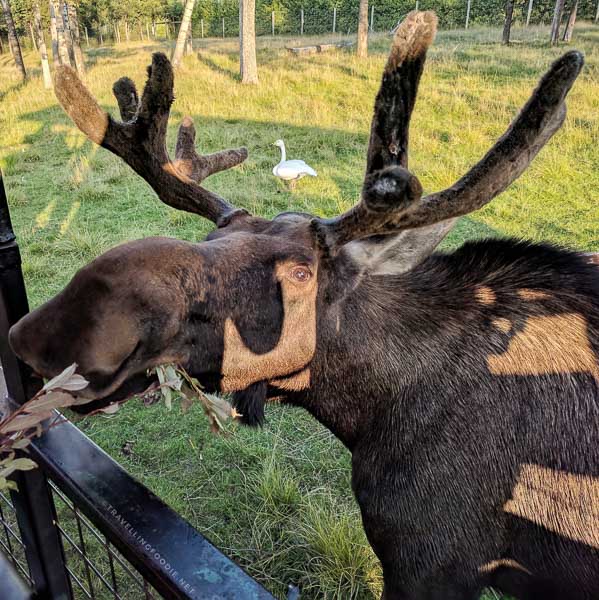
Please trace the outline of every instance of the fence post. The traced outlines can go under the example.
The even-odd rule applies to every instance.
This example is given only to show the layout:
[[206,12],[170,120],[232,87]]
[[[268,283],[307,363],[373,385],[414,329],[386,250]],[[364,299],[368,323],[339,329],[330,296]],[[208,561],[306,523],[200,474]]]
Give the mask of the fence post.
[[275,11],[272,11],[271,14],[271,29],[272,35],[274,38],[275,34]]
[[337,8],[335,5],[333,8],[333,23],[332,32],[335,33],[336,33],[336,28],[337,12]]
[[471,8],[471,0],[467,0],[467,9],[466,14],[465,29],[468,29],[469,25],[470,14]]
[[300,10],[300,35],[302,35],[303,37],[304,31],[304,9],[303,6]]
[[526,26],[528,27],[530,23],[531,16],[533,5],[533,0],[529,0],[528,5],[526,22]]
[[223,16],[222,21],[222,38],[226,37],[225,36],[225,20]]
[[415,10],[417,10],[418,12],[419,8],[419,0],[416,0]]
[[[39,468],[28,472],[16,473],[14,479],[18,486],[18,492],[11,492],[21,536],[25,546],[25,553],[36,592],[42,597],[72,599],[72,590],[66,568],[65,558],[59,532],[56,526],[57,517],[50,489],[43,471]],[[0,354],[8,396],[21,405],[26,399],[30,390],[25,390],[24,383],[29,377],[30,369],[19,362],[8,345],[8,328],[29,311],[22,273],[20,253],[12,228],[2,176],[0,171]]]
[[598,0],[597,5],[597,7],[595,16],[594,21],[595,23],[599,22],[599,0]]
[[202,17],[201,22],[201,38],[204,38],[204,20]]
[[86,25],[84,29],[85,29],[86,45],[88,49],[90,45],[89,43],[89,40],[88,29]]
[[370,32],[372,33],[374,30],[373,26],[374,24],[374,8],[375,10],[374,3],[371,7],[370,22]]

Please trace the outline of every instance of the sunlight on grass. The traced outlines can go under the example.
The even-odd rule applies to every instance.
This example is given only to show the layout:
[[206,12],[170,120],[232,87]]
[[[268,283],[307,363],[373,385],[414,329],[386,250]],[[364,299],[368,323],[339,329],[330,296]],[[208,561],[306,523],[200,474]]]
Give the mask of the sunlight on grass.
[[[380,569],[367,541],[350,491],[350,455],[332,435],[302,411],[272,406],[267,410],[268,422],[264,430],[231,427],[229,436],[211,436],[201,410],[193,409],[184,416],[161,406],[144,407],[132,400],[112,418],[96,417],[79,423],[89,436],[280,597],[290,584],[299,585],[303,598],[374,599],[381,591]],[[168,138],[172,149],[178,123],[186,113],[195,118],[199,148],[205,153],[245,144],[250,158],[240,167],[211,177],[206,186],[254,213],[269,217],[289,208],[329,216],[346,210],[357,201],[362,181],[372,106],[390,38],[379,34],[372,39],[370,57],[362,62],[346,51],[300,57],[290,56],[284,46],[314,43],[311,38],[258,39],[261,85],[249,88],[238,84],[236,44],[231,40],[197,40],[197,54],[185,58],[175,80],[175,100]],[[31,304],[37,306],[61,290],[77,269],[116,243],[151,235],[165,235],[199,242],[211,228],[210,223],[160,204],[147,184],[110,153],[89,143],[61,111],[51,91],[43,90],[34,53],[26,53],[26,64],[37,74],[23,86],[9,60],[0,66],[0,158],[23,258],[23,266]],[[426,67],[412,125],[410,166],[429,192],[449,186],[488,150],[529,96],[539,77],[564,49],[546,47],[547,28],[514,29],[512,47],[499,46],[500,32],[495,29],[441,32]],[[450,250],[468,239],[499,235],[541,239],[585,250],[599,250],[599,78],[599,26],[579,25],[572,45],[586,52],[586,67],[571,93],[565,125],[533,163],[526,173],[497,200],[460,222],[444,244]],[[152,50],[168,50],[167,45],[132,44],[90,50],[87,83],[102,106],[117,114],[111,84],[124,74],[133,78],[141,89]],[[292,158],[303,158],[319,172],[318,178],[303,179],[293,194],[270,173],[280,156],[272,143],[282,137]],[[132,452],[123,454],[124,442],[131,442]]]

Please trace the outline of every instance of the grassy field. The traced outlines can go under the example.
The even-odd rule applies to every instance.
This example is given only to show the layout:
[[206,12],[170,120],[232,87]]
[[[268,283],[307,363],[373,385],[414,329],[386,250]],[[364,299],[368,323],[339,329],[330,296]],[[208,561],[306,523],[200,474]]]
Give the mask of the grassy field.
[[[364,536],[350,489],[350,456],[325,429],[299,410],[269,407],[267,427],[258,431],[233,427],[225,436],[212,436],[202,412],[194,408],[186,414],[132,401],[111,417],[95,417],[80,423],[88,435],[277,595],[281,595],[290,583],[301,586],[302,598],[374,598],[381,590],[380,570]],[[259,40],[260,86],[248,88],[238,84],[236,46],[228,40],[201,40],[198,54],[186,58],[177,76],[170,141],[180,118],[189,113],[195,119],[200,147],[204,152],[245,144],[251,155],[243,167],[212,177],[208,186],[255,213],[270,216],[289,207],[331,216],[353,205],[360,189],[371,109],[389,40],[382,36],[372,41],[370,58],[362,62],[346,52],[291,58],[283,48],[294,40]],[[22,250],[24,271],[33,307],[60,291],[78,268],[117,242],[157,234],[201,241],[210,224],[160,204],[146,184],[113,156],[87,142],[58,107],[52,92],[43,90],[34,54],[25,56],[31,71],[39,76],[21,86],[8,54],[0,55],[0,165],[4,171],[13,220]],[[442,32],[430,56],[412,126],[411,167],[429,191],[448,186],[488,149],[529,95],[539,76],[564,48],[547,48],[545,28],[514,31],[515,44],[507,49],[497,43],[501,33],[495,30]],[[584,250],[599,250],[599,211],[596,197],[599,184],[599,26],[577,26],[573,46],[585,51],[587,65],[570,96],[567,123],[517,183],[485,209],[461,221],[446,244],[453,247],[468,238],[497,235],[542,239]],[[161,46],[135,44],[89,50],[88,84],[103,106],[112,107],[111,82],[126,74],[142,85],[150,54]],[[319,172],[318,179],[302,180],[293,194],[271,175],[272,166],[279,160],[274,140],[284,138],[291,158],[303,158]]]

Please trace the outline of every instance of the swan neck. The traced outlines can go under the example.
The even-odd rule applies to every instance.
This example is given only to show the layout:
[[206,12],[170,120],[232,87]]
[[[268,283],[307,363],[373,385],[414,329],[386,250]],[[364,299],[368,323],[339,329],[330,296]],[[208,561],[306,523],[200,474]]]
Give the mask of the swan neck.
[[284,143],[282,143],[280,147],[281,151],[281,163],[286,161],[286,151]]

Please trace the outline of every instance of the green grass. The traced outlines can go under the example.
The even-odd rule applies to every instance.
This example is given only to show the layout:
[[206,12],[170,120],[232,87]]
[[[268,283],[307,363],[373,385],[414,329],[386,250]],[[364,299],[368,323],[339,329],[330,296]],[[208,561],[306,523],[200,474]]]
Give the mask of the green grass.
[[[290,582],[301,586],[303,598],[375,598],[381,591],[378,565],[365,539],[350,489],[350,456],[326,430],[301,411],[270,406],[264,430],[233,428],[228,436],[212,436],[199,409],[183,415],[160,406],[144,407],[132,400],[115,417],[97,417],[81,422],[81,428],[129,470],[279,596]],[[236,49],[233,41],[202,40],[199,53],[186,59],[177,76],[170,140],[181,117],[191,113],[197,125],[199,146],[204,152],[246,144],[251,155],[243,167],[212,177],[208,186],[253,212],[269,217],[288,207],[331,216],[355,203],[361,184],[372,105],[389,40],[381,35],[372,41],[370,58],[360,62],[349,52],[290,58],[283,46],[297,44],[297,40],[259,40],[260,86],[243,88],[238,82]],[[158,234],[201,241],[210,224],[160,204],[146,185],[114,157],[85,140],[58,107],[52,92],[43,90],[34,54],[25,55],[34,79],[21,86],[8,54],[0,55],[0,162],[5,178],[31,303],[34,307],[61,290],[78,268],[112,245],[128,239]],[[443,31],[428,61],[412,126],[411,167],[429,191],[448,186],[487,151],[526,99],[547,65],[564,50],[545,47],[546,29],[514,30],[515,44],[507,49],[498,45],[499,30]],[[567,122],[519,181],[490,205],[461,222],[446,243],[449,248],[476,236],[505,235],[549,241],[585,250],[599,250],[597,191],[599,187],[599,27],[580,25],[572,45],[586,52],[587,65],[570,96]],[[89,51],[88,85],[104,107],[115,107],[110,90],[113,81],[126,73],[142,85],[150,54],[159,45],[133,44]],[[302,180],[292,195],[271,175],[271,168],[278,160],[275,139],[285,138],[290,156],[306,159],[320,174],[317,179]],[[132,455],[121,452],[127,441],[132,442]]]

